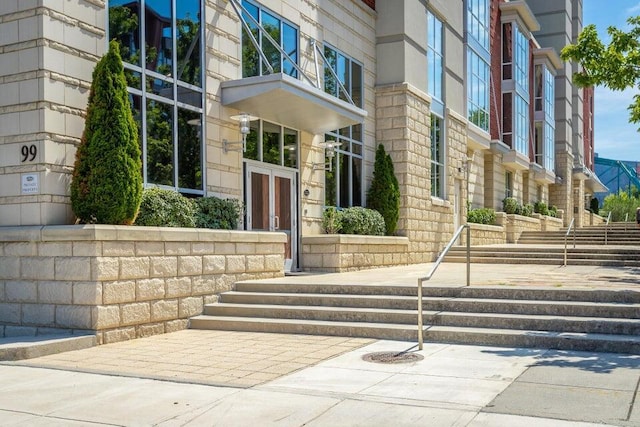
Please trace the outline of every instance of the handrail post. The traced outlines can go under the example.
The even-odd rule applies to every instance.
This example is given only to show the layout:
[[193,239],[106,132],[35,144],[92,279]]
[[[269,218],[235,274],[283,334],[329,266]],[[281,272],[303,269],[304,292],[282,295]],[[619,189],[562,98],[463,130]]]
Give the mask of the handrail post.
[[470,227],[468,223],[459,227],[449,242],[436,260],[430,272],[426,276],[418,278],[417,291],[418,333],[418,346],[419,350],[423,350],[423,281],[427,281],[431,278],[442,261],[455,242],[459,239],[464,228],[467,228],[467,272],[466,285],[470,286]]
[[423,311],[422,296],[423,292],[422,285],[422,279],[419,277],[418,282],[417,298],[418,316],[418,349],[421,350],[423,349]]
[[574,250],[575,248],[575,240],[576,236],[574,227],[575,216],[571,221],[565,234],[564,239],[564,262],[565,263],[562,265],[566,267],[567,263],[567,243],[568,237],[571,232],[573,227],[574,245]]
[[467,231],[466,240],[466,259],[467,263],[466,274],[466,287],[470,286],[470,249],[471,245],[470,244],[471,237],[470,228],[471,228],[467,223],[466,225],[466,233]]

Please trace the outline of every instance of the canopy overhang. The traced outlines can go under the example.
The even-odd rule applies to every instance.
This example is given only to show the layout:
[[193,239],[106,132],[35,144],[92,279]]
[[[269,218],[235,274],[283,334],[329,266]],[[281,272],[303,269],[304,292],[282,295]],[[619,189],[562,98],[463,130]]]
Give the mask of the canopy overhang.
[[222,105],[256,116],[262,119],[316,135],[363,122],[367,116],[366,111],[288,75],[279,73],[222,82],[221,87],[221,93]]

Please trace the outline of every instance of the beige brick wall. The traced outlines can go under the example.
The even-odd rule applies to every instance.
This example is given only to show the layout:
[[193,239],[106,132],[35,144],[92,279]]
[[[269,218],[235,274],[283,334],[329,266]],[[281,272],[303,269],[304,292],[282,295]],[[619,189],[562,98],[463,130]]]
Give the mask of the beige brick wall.
[[285,235],[280,233],[152,228],[98,225],[79,226],[0,227],[0,336],[15,334],[39,334],[53,329],[96,333],[99,342],[103,343],[167,332],[186,327],[188,318],[202,312],[204,304],[216,300],[218,294],[231,289],[237,280],[283,277]]
[[[104,51],[104,0],[83,0],[75,2],[53,2],[15,1],[3,2],[0,12],[0,99],[0,177],[3,183],[0,190],[0,225],[66,224],[73,220],[69,205],[68,188],[75,151],[83,130],[86,104],[94,64]],[[35,194],[22,194],[21,180],[24,174],[35,174],[40,184]],[[21,153],[23,149],[33,147],[37,152],[35,158],[23,159]]]
[[314,272],[342,272],[402,265],[407,265],[409,256],[409,242],[406,237],[388,236],[368,236],[332,234],[328,235],[308,236],[302,238],[303,260],[303,270]]
[[[506,234],[504,226],[477,224],[470,224],[471,245],[481,245],[502,244],[506,243]],[[464,230],[462,234],[461,245],[466,245],[466,233]]]
[[541,231],[542,228],[540,219],[513,214],[507,214],[503,212],[498,212],[496,215],[496,224],[504,227],[505,231],[506,243],[517,243],[518,240],[523,231]]

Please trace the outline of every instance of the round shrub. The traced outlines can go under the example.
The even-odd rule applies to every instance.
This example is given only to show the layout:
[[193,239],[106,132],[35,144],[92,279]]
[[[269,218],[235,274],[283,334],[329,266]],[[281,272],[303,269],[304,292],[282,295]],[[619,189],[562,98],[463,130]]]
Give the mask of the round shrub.
[[111,41],[107,54],[97,64],[93,72],[83,135],[77,150],[70,189],[72,210],[81,223],[122,224],[131,224],[136,217],[141,200],[142,188],[142,168],[137,126],[133,117],[126,88],[127,84],[117,42]]
[[467,223],[473,223],[490,225],[494,225],[496,220],[495,210],[489,208],[470,209],[467,216]]
[[196,209],[193,201],[172,190],[163,189],[156,187],[151,187],[143,191],[139,214],[134,225],[147,226],[176,227],[186,227],[191,228],[195,227],[195,217]]
[[556,216],[557,218],[557,208],[554,204],[554,206],[552,206],[548,209],[549,215],[550,216],[555,218]]
[[384,219],[378,211],[361,207],[350,207],[339,212],[342,226],[340,232],[342,234],[375,235],[385,235],[385,224]]
[[522,206],[522,208],[521,215],[529,217],[531,217],[534,211],[534,208],[532,204],[526,204]]
[[237,229],[238,225],[238,221],[243,214],[243,206],[241,201],[237,199],[223,199],[213,196],[194,199],[196,207],[195,222],[197,228],[203,228],[233,230]]
[[546,203],[542,201],[539,201],[534,204],[534,211],[542,215],[546,215],[549,216],[550,214],[549,210]]
[[522,208],[516,199],[512,197],[508,197],[503,200],[503,211],[508,214],[518,214],[520,213]]

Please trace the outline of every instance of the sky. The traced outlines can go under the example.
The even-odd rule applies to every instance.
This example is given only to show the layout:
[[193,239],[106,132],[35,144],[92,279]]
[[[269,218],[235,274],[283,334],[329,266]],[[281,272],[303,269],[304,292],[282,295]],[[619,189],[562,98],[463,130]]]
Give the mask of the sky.
[[[622,160],[640,161],[640,134],[638,130],[640,124],[630,124],[628,107],[633,100],[633,95],[640,93],[640,88],[630,89],[620,92],[614,92],[602,87],[597,87],[595,91],[594,107],[595,111],[594,131],[595,135],[595,150],[598,156],[611,159]],[[608,44],[606,29],[611,25],[621,29],[628,29],[626,21],[628,17],[640,15],[640,0],[583,0],[583,25],[595,24],[601,39]]]

